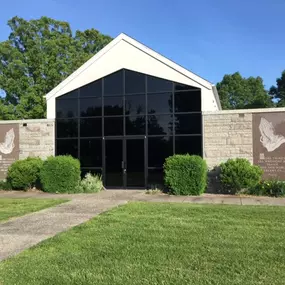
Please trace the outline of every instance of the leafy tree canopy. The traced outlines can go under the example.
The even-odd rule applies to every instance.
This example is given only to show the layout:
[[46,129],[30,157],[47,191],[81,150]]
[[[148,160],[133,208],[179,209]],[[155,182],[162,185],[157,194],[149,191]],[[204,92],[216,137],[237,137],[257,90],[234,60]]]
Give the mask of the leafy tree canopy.
[[273,103],[270,97],[264,87],[263,81],[261,77],[252,77],[246,78],[242,77],[240,73],[236,71],[236,73],[224,76],[222,81],[217,84],[217,89],[220,97],[221,103],[223,109],[238,109],[259,108],[263,108],[272,107]]
[[7,22],[11,30],[8,41],[0,42],[0,95],[3,94],[0,98],[0,119],[13,119],[44,118],[46,108],[44,95],[46,94],[87,60],[112,40],[110,36],[104,35],[94,29],[90,29],[83,31],[76,31],[74,35],[71,30],[70,26],[67,22],[59,21],[46,17],[28,21],[18,17],[14,17]]
[[270,89],[269,93],[272,97],[273,99],[277,101],[277,107],[285,107],[285,70],[284,70],[281,75],[281,77],[276,79],[276,86],[272,86]]

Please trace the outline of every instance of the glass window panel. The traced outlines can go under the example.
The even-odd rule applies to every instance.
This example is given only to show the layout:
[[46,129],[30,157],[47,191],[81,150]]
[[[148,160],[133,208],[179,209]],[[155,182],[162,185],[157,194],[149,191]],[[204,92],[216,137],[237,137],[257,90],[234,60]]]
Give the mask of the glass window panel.
[[126,135],[145,135],[146,131],[146,120],[145,116],[128,116],[125,118],[126,126]]
[[172,91],[172,86],[173,86],[172,82],[167,80],[151,76],[148,76],[147,79],[147,91],[150,92],[157,92]]
[[80,101],[80,116],[83,117],[101,116],[102,114],[102,100],[99,96],[99,98],[81,98]]
[[148,94],[147,102],[148,108],[148,112],[149,114],[164,113],[172,113],[173,110],[172,105],[172,93],[161,93],[159,94]]
[[144,146],[144,139],[130,139],[126,140],[126,157],[127,179],[127,187],[144,187],[145,185],[145,173],[144,169],[145,165]]
[[112,115],[123,115],[123,97],[105,97],[104,100],[104,114],[105,116]]
[[148,166],[151,167],[162,167],[164,163],[166,158],[172,155],[173,155],[173,137],[149,137],[148,140]]
[[102,136],[102,119],[100,118],[90,118],[86,119],[80,119],[80,136],[83,137],[97,137]]
[[182,112],[201,111],[201,91],[199,90],[195,91],[177,92],[175,94],[175,112]]
[[107,187],[111,187],[115,186],[118,187],[122,187],[123,185],[123,172],[122,168],[123,154],[123,141],[122,139],[118,139],[110,140],[106,139],[108,140],[105,140],[105,161],[106,165],[105,174],[105,186]]
[[116,136],[123,135],[123,117],[105,117],[104,120],[104,135],[107,136]]
[[67,100],[56,100],[56,117],[59,118],[68,118],[77,117],[78,115],[78,100],[76,99],[69,99]]
[[174,90],[177,91],[181,91],[188,90],[199,89],[196,87],[190,86],[178,83],[174,83]]
[[102,95],[102,80],[98,80],[98,81],[93,82],[84,86],[80,88],[80,97],[101,97]]
[[198,114],[187,114],[175,115],[175,133],[178,134],[201,134],[202,132],[202,117],[200,113]]
[[157,188],[163,188],[164,184],[164,180],[163,169],[161,168],[159,169],[149,169],[148,172],[148,182],[147,184],[148,188],[154,189]]
[[56,123],[57,137],[59,138],[74,137],[78,137],[78,119],[57,119]]
[[56,155],[70,155],[74,157],[74,158],[78,158],[78,140],[76,139],[69,139],[67,140],[61,139],[56,141]]
[[140,73],[128,70],[125,70],[125,88],[126,94],[135,93],[144,93],[145,91],[145,75]]
[[80,158],[81,166],[84,167],[101,167],[102,165],[102,140],[100,139],[81,139],[80,142]]
[[110,95],[123,94],[123,74],[122,70],[105,77],[104,80],[104,95],[106,96]]
[[174,132],[172,130],[173,128],[172,115],[148,115],[148,134],[151,135],[170,135]]
[[77,90],[74,90],[70,92],[65,94],[58,97],[57,96],[57,100],[66,99],[73,99],[78,98],[79,89],[75,89]]
[[145,95],[134,95],[130,96],[126,96],[125,99],[125,114],[128,115],[132,115],[145,114]]
[[84,178],[87,173],[90,173],[94,175],[95,174],[102,177],[102,169],[97,169],[81,168],[81,178]]
[[183,154],[198,155],[202,156],[202,137],[200,136],[176,136],[175,139],[175,153],[178,154]]

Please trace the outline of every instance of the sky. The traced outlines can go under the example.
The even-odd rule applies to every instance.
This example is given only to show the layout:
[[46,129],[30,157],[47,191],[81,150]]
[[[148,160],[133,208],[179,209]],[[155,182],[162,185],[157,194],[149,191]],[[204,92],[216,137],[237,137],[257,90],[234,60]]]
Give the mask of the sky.
[[265,87],[269,89],[285,69],[285,47],[284,24],[285,0],[174,0],[53,0],[14,0],[1,2],[0,17],[0,41],[6,40],[11,32],[6,22],[15,15],[28,20],[45,16],[69,22],[73,31],[94,28],[105,34],[115,37],[123,32],[177,63],[215,84],[222,80],[223,76],[238,71],[245,77],[252,76],[261,76],[264,80]]

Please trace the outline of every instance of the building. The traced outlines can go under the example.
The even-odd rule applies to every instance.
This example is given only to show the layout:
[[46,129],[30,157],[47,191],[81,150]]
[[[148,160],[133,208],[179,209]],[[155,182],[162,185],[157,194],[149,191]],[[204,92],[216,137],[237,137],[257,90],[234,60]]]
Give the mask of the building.
[[51,155],[69,154],[81,160],[82,173],[91,172],[103,174],[104,186],[112,188],[140,188],[151,187],[162,183],[163,175],[162,169],[165,158],[173,154],[199,154],[206,160],[210,173],[210,188],[214,188],[216,173],[211,169],[230,158],[246,158],[252,163],[261,166],[264,171],[264,178],[285,180],[285,108],[234,110],[221,110],[218,94],[214,86],[207,81],[188,71],[127,36],[121,34],[70,76],[46,95],[47,105],[47,119],[0,121],[0,179],[5,179],[8,167],[16,160],[32,156],[38,156],[44,159]]
[[55,144],[55,155],[70,154],[80,160],[83,172],[91,172],[103,174],[104,186],[124,188],[148,187],[162,182],[162,169],[165,158],[174,154],[195,154],[203,156],[202,115],[202,111],[215,111],[221,109],[218,95],[215,87],[209,82],[169,60],[124,34],[121,34],[46,95],[47,105],[47,119],[56,119]]

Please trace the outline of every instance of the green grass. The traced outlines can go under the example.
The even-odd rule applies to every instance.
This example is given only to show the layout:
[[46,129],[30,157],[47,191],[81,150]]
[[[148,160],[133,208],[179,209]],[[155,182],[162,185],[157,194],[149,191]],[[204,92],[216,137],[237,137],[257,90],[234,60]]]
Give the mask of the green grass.
[[42,209],[54,206],[64,202],[67,202],[69,200],[61,199],[41,199],[29,198],[19,199],[1,198],[0,201],[0,222],[2,222],[10,218],[14,217],[21,216],[28,213],[38,211]]
[[152,284],[193,284],[197,285],[206,284],[224,285],[241,284],[261,284],[272,285],[285,283],[285,207],[205,205],[144,203],[130,203],[99,216],[90,221],[67,232],[61,234],[15,257],[0,263],[0,284],[58,284],[62,285],[99,284],[121,285]]

